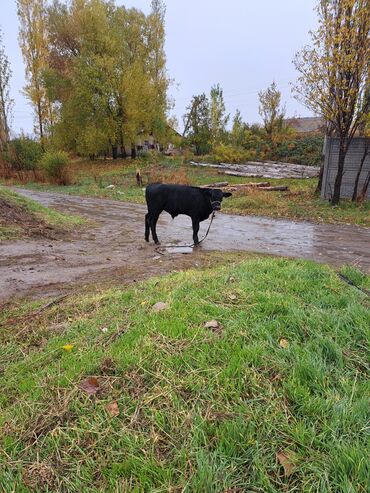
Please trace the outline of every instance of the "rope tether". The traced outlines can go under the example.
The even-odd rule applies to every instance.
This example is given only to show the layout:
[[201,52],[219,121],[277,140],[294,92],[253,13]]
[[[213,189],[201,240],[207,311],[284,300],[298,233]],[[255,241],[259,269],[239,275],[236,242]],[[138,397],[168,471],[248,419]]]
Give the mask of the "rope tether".
[[[170,248],[191,248],[195,246],[195,245],[194,241],[192,244],[188,245],[162,245],[155,247],[155,251],[161,255],[165,255],[166,254],[161,251]],[[213,220],[215,216],[215,211],[213,211],[209,225],[206,233],[204,237],[199,241],[198,245],[204,241],[207,237],[209,233]]]

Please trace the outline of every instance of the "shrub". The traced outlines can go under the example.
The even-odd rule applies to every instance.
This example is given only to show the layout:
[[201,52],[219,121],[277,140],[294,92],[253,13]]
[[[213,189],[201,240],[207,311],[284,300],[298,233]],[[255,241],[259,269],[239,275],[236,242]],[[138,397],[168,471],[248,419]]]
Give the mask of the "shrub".
[[43,172],[49,181],[65,185],[69,183],[69,179],[67,173],[67,165],[69,161],[69,157],[67,153],[63,151],[48,151],[43,156],[40,163],[40,167]]
[[41,146],[39,143],[27,137],[20,137],[20,138],[12,140],[9,145],[7,150],[3,154],[4,161],[7,161],[13,170],[35,170],[42,157],[43,153]]
[[299,137],[281,142],[277,145],[275,159],[306,165],[317,166],[321,164],[322,157],[323,137],[314,135],[310,136]]
[[244,149],[239,147],[235,147],[231,145],[219,144],[214,147],[213,155],[213,159],[217,162],[236,163],[245,162],[249,160],[254,158],[253,152]]

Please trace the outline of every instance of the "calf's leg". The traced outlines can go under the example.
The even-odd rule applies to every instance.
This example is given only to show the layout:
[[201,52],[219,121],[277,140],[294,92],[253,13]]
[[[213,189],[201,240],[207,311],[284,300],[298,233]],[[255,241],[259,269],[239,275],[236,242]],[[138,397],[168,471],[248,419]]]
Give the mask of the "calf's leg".
[[193,241],[195,246],[197,246],[199,243],[198,235],[199,229],[199,220],[197,219],[192,218],[193,236]]
[[145,216],[145,239],[148,243],[149,241],[149,226],[150,228],[149,221],[149,214],[148,212]]
[[149,216],[149,221],[150,227],[152,234],[153,239],[155,243],[155,244],[159,244],[159,242],[156,231],[156,224],[158,220],[159,214],[153,214]]

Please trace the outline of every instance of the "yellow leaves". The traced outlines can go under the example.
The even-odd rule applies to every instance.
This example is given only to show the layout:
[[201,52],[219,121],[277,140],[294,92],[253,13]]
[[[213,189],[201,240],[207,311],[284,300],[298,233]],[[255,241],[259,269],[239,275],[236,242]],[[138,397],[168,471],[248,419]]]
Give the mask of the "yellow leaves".
[[62,349],[67,352],[71,352],[74,347],[74,345],[70,344],[64,344],[66,345],[62,346]]
[[279,346],[285,349],[289,348],[289,344],[288,340],[287,340],[283,338],[282,337],[279,341]]

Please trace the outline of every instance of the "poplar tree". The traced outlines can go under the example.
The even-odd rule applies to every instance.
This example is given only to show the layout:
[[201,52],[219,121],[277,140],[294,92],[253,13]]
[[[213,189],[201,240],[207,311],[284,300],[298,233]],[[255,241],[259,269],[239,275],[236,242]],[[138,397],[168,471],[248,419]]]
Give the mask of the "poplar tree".
[[44,80],[44,74],[48,67],[48,40],[46,28],[46,5],[45,0],[17,0],[17,4],[19,23],[19,40],[22,53],[26,68],[26,79],[27,83],[24,89],[25,94],[32,104],[34,108],[36,117],[36,124],[35,129],[40,136],[41,144],[44,145],[45,137],[50,130],[53,124],[53,110],[47,95]]
[[282,130],[285,114],[285,108],[281,106],[281,92],[277,88],[276,83],[273,81],[271,85],[264,91],[259,91],[259,113],[263,120],[265,130],[268,137],[273,143],[277,134]]
[[10,96],[10,81],[12,74],[8,58],[5,52],[3,41],[2,31],[0,27],[0,150],[4,150],[7,146],[9,139],[10,125],[11,113],[14,102]]
[[226,111],[223,94],[223,91],[219,84],[212,86],[210,94],[210,121],[211,137],[214,144],[220,143],[223,139],[224,135],[226,131],[226,126],[228,122],[229,118],[229,114],[226,114]]

